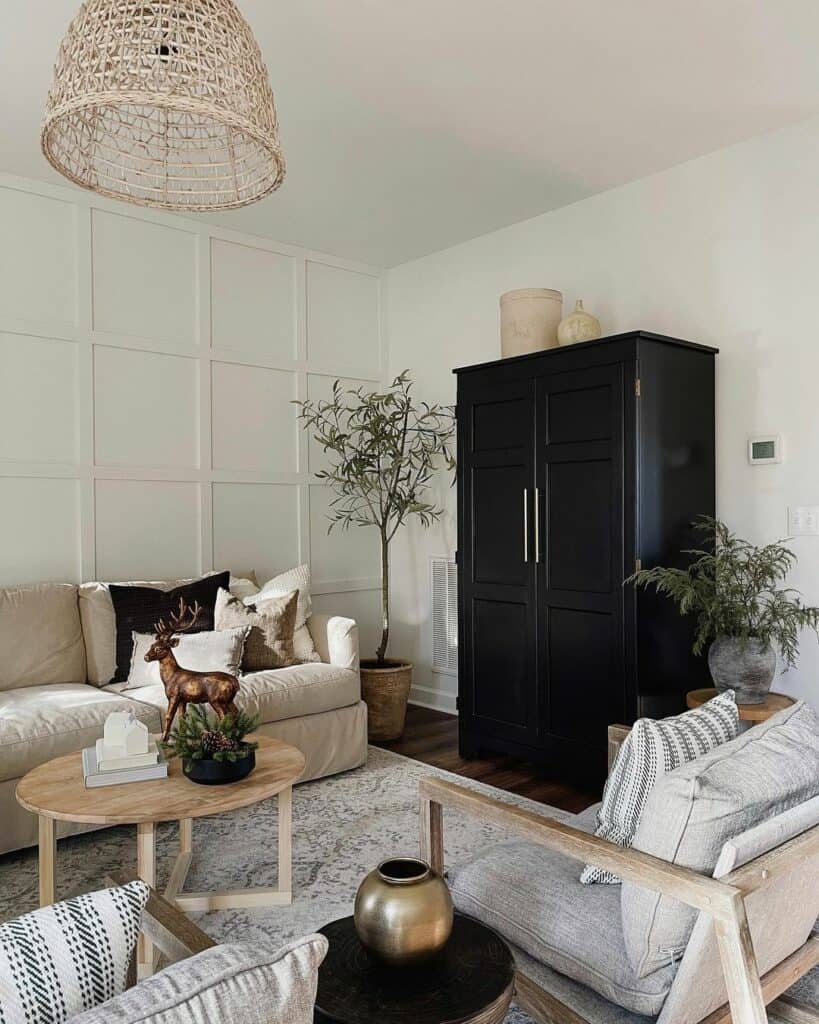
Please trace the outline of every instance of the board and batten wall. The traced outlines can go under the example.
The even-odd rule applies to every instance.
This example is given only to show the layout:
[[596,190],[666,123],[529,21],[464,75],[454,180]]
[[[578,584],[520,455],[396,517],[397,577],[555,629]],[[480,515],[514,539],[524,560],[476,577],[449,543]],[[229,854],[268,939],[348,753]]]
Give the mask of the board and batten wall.
[[[788,535],[788,506],[819,505],[819,309],[816,284],[819,261],[819,117],[725,149],[624,186],[388,271],[389,370],[410,367],[425,399],[452,402],[456,391],[451,368],[500,357],[498,298],[513,288],[544,286],[563,290],[565,313],[579,297],[601,320],[605,334],[641,328],[717,346],[717,512],[739,533],[760,544]],[[457,679],[432,671],[428,557],[455,551],[454,494],[445,483],[437,490],[448,511],[441,524],[429,532],[415,527],[396,537],[393,571],[393,649],[415,660],[416,697],[454,711]],[[773,688],[805,698],[819,709],[819,642],[806,632],[797,669],[776,677]],[[800,562],[791,580],[811,604],[819,604],[819,536],[801,536],[791,542]],[[751,467],[746,456],[749,436],[782,433],[785,455],[782,464]]]
[[377,386],[384,366],[382,276],[379,269],[216,227],[202,220],[174,216],[109,201],[81,191],[0,175],[0,586],[48,580],[149,579],[195,575],[214,568],[255,569],[261,581],[302,561],[311,563],[316,609],[354,616],[362,626],[362,643],[374,645],[378,622],[378,548],[376,535],[365,529],[327,536],[328,489],[312,477],[322,459],[298,421],[293,399],[328,395],[335,377]]

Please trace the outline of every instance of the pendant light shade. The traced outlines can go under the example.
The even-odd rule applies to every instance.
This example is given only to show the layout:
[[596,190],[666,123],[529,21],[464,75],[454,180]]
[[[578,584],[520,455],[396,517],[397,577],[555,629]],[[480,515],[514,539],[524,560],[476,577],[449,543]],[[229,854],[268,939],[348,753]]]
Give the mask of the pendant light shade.
[[42,152],[56,169],[76,184],[108,196],[147,206],[186,211],[207,211],[240,207],[261,199],[279,187],[285,175],[272,90],[258,44],[232,0],[86,0],[71,24],[59,50],[41,133]]

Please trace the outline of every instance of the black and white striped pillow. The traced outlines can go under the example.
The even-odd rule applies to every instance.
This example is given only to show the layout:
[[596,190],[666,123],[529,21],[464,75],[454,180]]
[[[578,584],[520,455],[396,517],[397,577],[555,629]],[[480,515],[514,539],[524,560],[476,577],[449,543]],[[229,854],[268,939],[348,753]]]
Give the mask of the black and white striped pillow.
[[[633,842],[648,795],[659,777],[733,739],[739,734],[739,721],[734,692],[728,691],[717,696],[700,707],[664,720],[640,719],[635,723],[619,751],[604,789],[602,803],[598,813],[595,835],[624,847],[629,847]],[[614,873],[586,864],[579,879],[582,883],[620,884],[620,879]]]
[[128,967],[137,941],[142,913],[149,895],[148,886],[138,881],[119,887],[100,891],[59,902],[0,925],[0,1023],[5,1024],[59,1024],[124,992]]

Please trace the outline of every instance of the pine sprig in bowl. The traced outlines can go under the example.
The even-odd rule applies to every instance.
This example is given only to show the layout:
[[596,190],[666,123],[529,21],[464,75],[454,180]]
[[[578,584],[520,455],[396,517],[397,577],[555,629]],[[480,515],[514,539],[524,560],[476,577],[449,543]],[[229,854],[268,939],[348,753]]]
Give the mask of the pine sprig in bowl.
[[237,781],[249,774],[255,765],[255,752],[259,743],[245,738],[259,726],[259,717],[248,715],[240,711],[220,719],[209,714],[202,705],[192,705],[176,722],[168,741],[162,744],[163,751],[168,758],[178,757],[182,759],[184,774],[193,781],[208,784],[217,784]]

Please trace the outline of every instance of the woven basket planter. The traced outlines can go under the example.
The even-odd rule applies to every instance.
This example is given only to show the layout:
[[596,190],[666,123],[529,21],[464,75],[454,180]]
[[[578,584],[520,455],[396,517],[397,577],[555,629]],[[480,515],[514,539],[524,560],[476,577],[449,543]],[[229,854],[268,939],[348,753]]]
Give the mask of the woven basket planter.
[[376,667],[374,662],[362,662],[360,670],[361,678],[362,698],[368,706],[368,736],[370,740],[383,741],[398,739],[402,735],[405,723],[406,712],[412,677],[412,663],[388,660],[383,667]]

